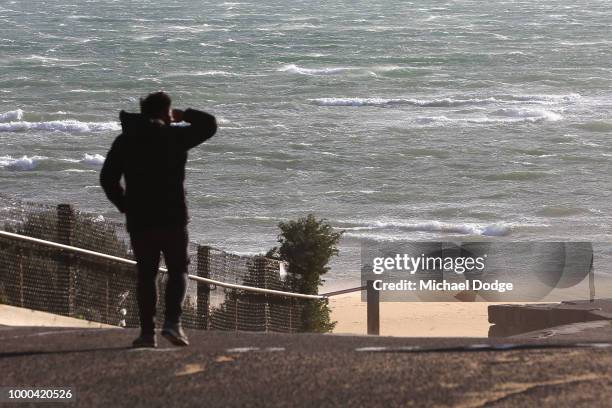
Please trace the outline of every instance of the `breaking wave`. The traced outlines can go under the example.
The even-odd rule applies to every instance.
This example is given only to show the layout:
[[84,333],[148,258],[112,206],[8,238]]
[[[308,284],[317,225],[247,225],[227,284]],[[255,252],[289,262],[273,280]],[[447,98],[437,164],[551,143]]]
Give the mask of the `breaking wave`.
[[31,130],[48,131],[56,131],[70,133],[100,132],[109,131],[119,131],[121,128],[119,123],[114,121],[104,122],[85,122],[74,119],[55,120],[47,121],[29,121],[23,120],[24,116],[24,111],[20,109],[16,110],[0,113],[0,132],[22,132]]
[[[345,230],[345,236],[349,237],[375,239],[382,236],[379,234],[372,234],[364,231],[382,232],[382,230],[393,230],[401,233],[412,232],[424,232],[489,236],[504,236],[509,235],[512,231],[513,225],[506,223],[480,224],[470,223],[445,223],[437,221],[432,221],[412,223],[400,222],[386,222],[379,221],[355,226],[340,227],[338,228]],[[408,238],[401,234],[394,233],[395,239],[405,239]],[[392,237],[385,234],[387,240]]]
[[339,67],[317,68],[308,68],[300,67],[294,64],[290,64],[279,68],[279,71],[284,72],[303,75],[331,75],[340,73],[352,70],[356,68],[350,67]]

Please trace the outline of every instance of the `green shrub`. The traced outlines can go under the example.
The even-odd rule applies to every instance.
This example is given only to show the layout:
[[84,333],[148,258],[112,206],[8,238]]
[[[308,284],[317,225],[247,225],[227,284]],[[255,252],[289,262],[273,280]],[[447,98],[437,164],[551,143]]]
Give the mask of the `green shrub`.
[[[296,292],[308,294],[318,294],[318,288],[325,281],[320,277],[329,271],[328,264],[331,258],[339,253],[338,246],[342,233],[337,231],[323,219],[317,220],[312,213],[307,216],[298,220],[278,223],[281,232],[278,238],[279,245],[268,252],[268,256],[280,259],[288,263],[288,283],[291,290]],[[330,309],[326,300],[315,300],[306,303],[302,315],[302,332],[327,332],[332,331],[336,323],[330,320]]]

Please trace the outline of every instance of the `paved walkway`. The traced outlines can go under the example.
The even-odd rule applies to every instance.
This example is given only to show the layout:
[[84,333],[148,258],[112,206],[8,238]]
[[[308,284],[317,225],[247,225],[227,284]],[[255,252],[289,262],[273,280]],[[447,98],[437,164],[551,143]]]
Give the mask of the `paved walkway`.
[[523,344],[522,348],[513,348],[509,340],[467,339],[421,339],[303,334],[297,335],[188,331],[193,345],[187,348],[173,348],[160,338],[160,348],[155,350],[132,350],[128,346],[137,332],[133,329],[100,329],[0,327],[0,386],[71,386],[76,392],[78,406],[156,407],[335,406],[350,407],[373,406],[458,407],[513,406],[563,407],[612,406],[612,347],[604,341],[611,338],[608,332],[598,338],[592,333],[583,338],[534,337],[526,342],[512,340],[513,344]]

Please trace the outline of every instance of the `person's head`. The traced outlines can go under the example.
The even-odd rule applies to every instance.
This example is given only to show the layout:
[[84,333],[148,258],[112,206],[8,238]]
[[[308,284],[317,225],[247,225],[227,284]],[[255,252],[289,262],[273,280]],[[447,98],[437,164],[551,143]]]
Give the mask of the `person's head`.
[[171,99],[169,95],[162,91],[158,91],[150,94],[140,100],[141,113],[148,118],[161,120],[168,125],[172,121],[171,104]]

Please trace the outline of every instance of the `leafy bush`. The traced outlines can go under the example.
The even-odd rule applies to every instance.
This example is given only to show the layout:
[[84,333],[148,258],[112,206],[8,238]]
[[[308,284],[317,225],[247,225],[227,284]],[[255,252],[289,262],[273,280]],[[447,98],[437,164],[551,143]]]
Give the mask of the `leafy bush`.
[[[278,223],[281,232],[278,238],[280,246],[272,249],[268,252],[267,256],[278,258],[288,263],[288,281],[291,291],[307,294],[318,294],[318,287],[325,281],[320,277],[329,271],[328,264],[331,258],[339,253],[338,246],[342,233],[337,231],[323,219],[317,220],[312,213],[307,216],[298,220]],[[336,323],[330,321],[330,309],[326,300],[315,300],[306,303],[302,315],[302,332],[327,332],[332,331]]]

